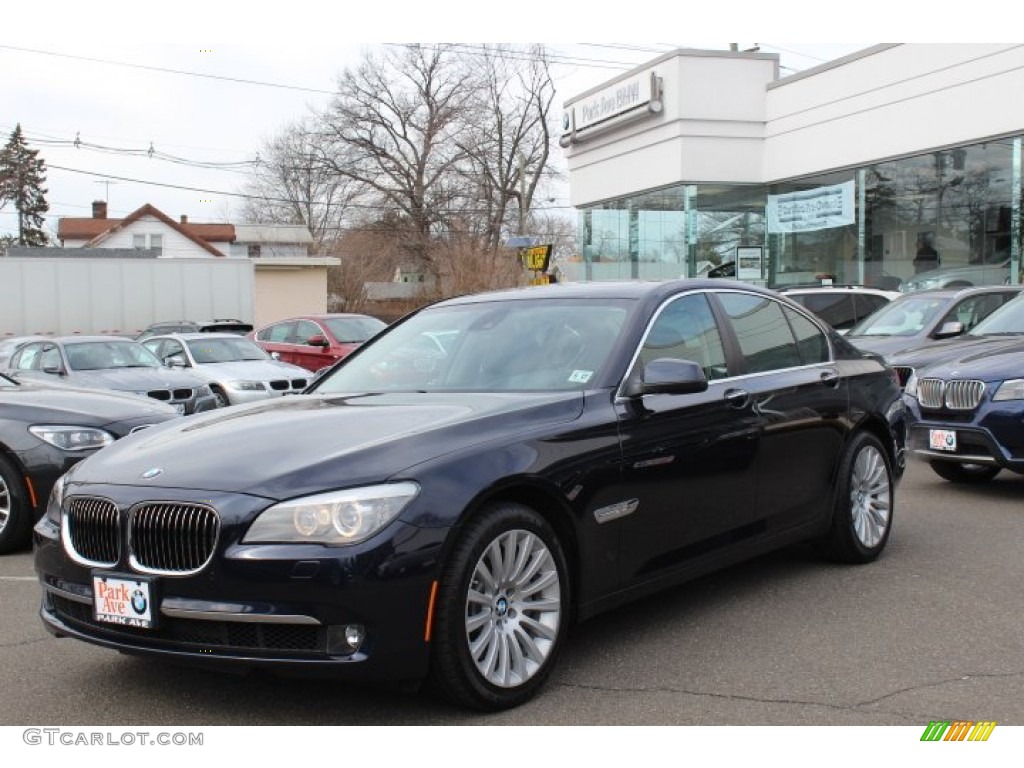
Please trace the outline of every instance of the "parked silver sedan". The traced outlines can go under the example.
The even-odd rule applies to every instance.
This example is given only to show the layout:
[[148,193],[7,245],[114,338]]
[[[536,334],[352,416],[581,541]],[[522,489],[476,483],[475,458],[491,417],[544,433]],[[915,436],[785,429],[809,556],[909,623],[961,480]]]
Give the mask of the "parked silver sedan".
[[233,405],[301,392],[311,380],[312,373],[304,368],[274,360],[253,341],[231,333],[178,333],[150,337],[141,343],[168,366],[185,368],[208,383],[220,406]]

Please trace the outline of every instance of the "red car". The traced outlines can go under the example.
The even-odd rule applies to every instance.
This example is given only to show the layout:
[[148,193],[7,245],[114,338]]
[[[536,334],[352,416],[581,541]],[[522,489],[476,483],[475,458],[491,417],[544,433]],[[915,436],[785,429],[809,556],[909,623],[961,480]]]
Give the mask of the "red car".
[[314,372],[326,367],[345,357],[361,344],[386,327],[386,323],[370,315],[350,314],[335,314],[306,315],[279,321],[265,326],[248,334],[248,338],[252,339],[275,359],[300,366]]

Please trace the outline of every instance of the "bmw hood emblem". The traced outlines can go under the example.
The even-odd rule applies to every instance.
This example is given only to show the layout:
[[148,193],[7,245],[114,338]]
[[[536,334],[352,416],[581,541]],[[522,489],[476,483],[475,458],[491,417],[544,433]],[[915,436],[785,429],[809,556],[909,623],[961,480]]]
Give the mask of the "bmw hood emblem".
[[142,473],[141,476],[142,479],[151,479],[163,473],[163,470],[160,468],[151,468]]

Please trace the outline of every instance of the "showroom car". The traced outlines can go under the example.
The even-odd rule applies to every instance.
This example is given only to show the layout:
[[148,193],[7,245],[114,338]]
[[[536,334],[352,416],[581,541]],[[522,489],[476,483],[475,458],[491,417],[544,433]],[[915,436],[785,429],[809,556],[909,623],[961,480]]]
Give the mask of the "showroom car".
[[79,389],[42,382],[20,382],[0,373],[0,553],[10,552],[28,544],[33,523],[44,513],[47,498],[56,479],[77,462],[116,440],[141,429],[177,417],[177,411],[171,407],[139,396]]
[[248,336],[276,359],[316,372],[345,357],[362,344],[387,326],[382,320],[366,315],[342,314],[309,315],[288,319],[262,327]]
[[633,599],[794,542],[811,541],[829,560],[866,564],[881,555],[892,529],[895,489],[904,467],[905,426],[900,388],[890,368],[857,350],[805,309],[766,289],[714,280],[682,281],[562,284],[460,297],[424,307],[379,334],[321,377],[304,395],[235,406],[148,430],[123,449],[115,444],[72,469],[56,487],[35,536],[43,621],[48,631],[129,653],[219,668],[260,668],[357,680],[425,681],[439,695],[464,706],[492,711],[517,705],[536,694],[556,664],[570,625]]
[[167,366],[181,368],[204,380],[210,388],[219,407],[301,392],[309,383],[312,377],[306,369],[273,359],[251,340],[234,334],[199,333],[152,336],[141,343]]
[[117,390],[143,395],[170,404],[183,414],[192,414],[217,407],[217,402],[210,389],[201,379],[187,372],[167,368],[146,348],[134,340],[111,336],[67,336],[32,342],[19,349],[9,362],[9,373],[20,380],[47,380],[85,388]]
[[847,339],[860,349],[880,354],[891,363],[901,356],[921,349],[949,344],[949,340],[972,332],[980,322],[1021,294],[1022,286],[987,286],[977,287],[927,290],[901,296],[854,326],[845,334]]
[[991,480],[1004,469],[1024,474],[1024,339],[1019,338],[1013,343],[985,349],[971,348],[954,357],[927,368],[909,380],[905,393],[910,428],[909,438],[914,454],[925,460],[940,477],[955,483],[976,483]]
[[1009,284],[1010,260],[1004,252],[991,255],[987,261],[962,266],[942,268],[924,271],[905,279],[899,288],[903,293],[938,288],[956,288],[986,285],[1002,285]]
[[809,309],[840,333],[846,333],[851,327],[901,295],[898,291],[889,291],[861,286],[846,285],[785,288],[780,289],[787,297]]

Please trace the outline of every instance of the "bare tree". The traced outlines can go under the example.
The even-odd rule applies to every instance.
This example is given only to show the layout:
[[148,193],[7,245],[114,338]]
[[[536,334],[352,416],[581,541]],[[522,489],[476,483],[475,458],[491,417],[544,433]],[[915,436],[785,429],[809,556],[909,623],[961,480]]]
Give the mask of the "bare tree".
[[407,233],[402,246],[413,259],[431,268],[429,248],[433,227],[445,221],[453,193],[448,178],[465,154],[456,139],[466,129],[462,119],[473,97],[472,84],[449,47],[412,45],[388,50],[381,57],[370,54],[358,68],[344,71],[339,80],[337,97],[323,118],[323,165],[332,172],[362,185],[376,194],[381,205],[399,211],[407,223]]
[[466,65],[476,83],[477,103],[466,115],[470,128],[461,139],[461,147],[469,160],[464,177],[467,201],[482,228],[482,247],[499,248],[508,233],[527,234],[534,197],[548,165],[552,138],[549,125],[550,113],[555,91],[544,48],[536,44],[525,49],[504,45],[483,45]]
[[[314,127],[312,117],[286,127],[264,145],[257,169],[244,190],[249,195],[243,208],[243,219],[253,222],[302,224],[306,226],[314,240],[314,253],[323,251],[325,242],[333,238],[342,230],[351,206],[355,204],[361,190],[358,184],[326,167],[322,160],[323,137]],[[344,163],[339,156],[336,162]]]

